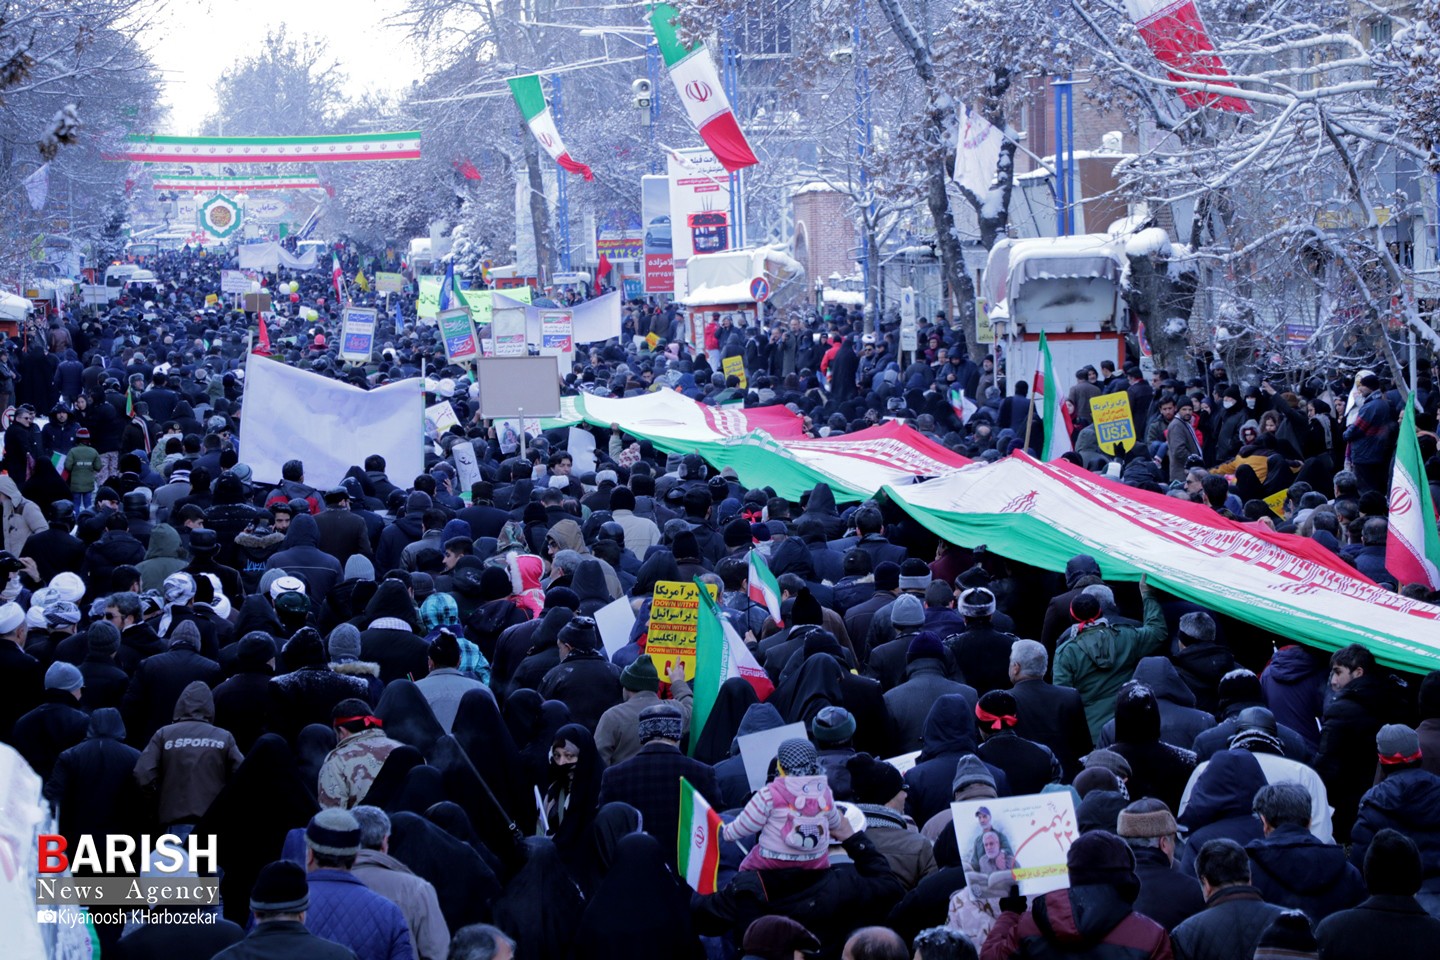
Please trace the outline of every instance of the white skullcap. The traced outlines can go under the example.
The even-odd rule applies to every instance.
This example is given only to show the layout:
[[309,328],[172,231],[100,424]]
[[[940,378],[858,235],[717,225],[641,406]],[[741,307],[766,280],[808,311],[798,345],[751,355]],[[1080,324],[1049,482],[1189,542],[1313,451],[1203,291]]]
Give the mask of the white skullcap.
[[53,599],[63,600],[78,604],[85,594],[86,590],[84,582],[78,574],[66,571],[60,573],[53,577],[49,584],[50,589],[55,592]]
[[272,600],[287,592],[296,592],[305,593],[305,585],[299,578],[288,576],[278,578],[272,583],[270,589],[270,596]]
[[26,619],[26,611],[13,601],[0,605],[0,634],[7,634],[12,632],[20,626]]

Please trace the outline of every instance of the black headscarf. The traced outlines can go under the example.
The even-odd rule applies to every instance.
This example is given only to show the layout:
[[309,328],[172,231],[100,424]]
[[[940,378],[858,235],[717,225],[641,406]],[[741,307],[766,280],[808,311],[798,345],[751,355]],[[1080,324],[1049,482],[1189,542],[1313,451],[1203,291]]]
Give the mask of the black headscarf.
[[491,871],[500,877],[504,872],[504,867],[499,858],[484,845],[465,811],[457,804],[452,801],[445,800],[434,804],[423,812],[426,819],[440,827],[452,836],[461,840],[474,849]]
[[844,706],[841,685],[841,666],[832,656],[821,654],[809,658],[794,677],[778,687],[769,702],[774,702],[787,723],[800,722],[808,723],[825,706]]
[[396,679],[387,684],[375,709],[375,715],[385,722],[383,729],[386,736],[414,747],[425,757],[431,756],[435,744],[445,733],[424,695],[412,680]]
[[643,817],[637,808],[622,802],[610,802],[601,807],[596,813],[582,860],[574,872],[576,879],[587,897],[592,896],[612,866],[619,841],[624,837],[643,830]]
[[220,868],[224,871],[220,884],[226,918],[243,925],[248,919],[250,890],[263,865],[280,858],[287,831],[305,826],[319,808],[311,792],[302,781],[296,757],[283,737],[268,733],[255,740],[248,755],[218,795],[196,827],[197,835],[216,835]]
[[517,748],[524,794],[527,798],[532,796],[534,787],[542,788],[547,784],[549,752],[558,729],[571,721],[568,706],[560,701],[545,701],[536,691],[526,688],[514,692],[506,699],[503,715]]
[[446,799],[443,773],[435,766],[422,765],[414,767],[405,773],[401,787],[384,808],[388,814],[400,812],[422,813],[430,807]]
[[698,734],[698,740],[693,756],[701,762],[712,765],[730,757],[731,744],[747,709],[760,700],[748,680],[740,677],[731,677],[723,683],[703,729]]
[[[625,836],[617,846],[614,864],[586,906],[576,940],[575,960],[631,960],[637,944],[663,945],[664,955],[673,958],[698,958],[704,954],[692,925],[689,896],[667,864],[659,841],[644,833]],[[646,909],[636,910],[636,904],[646,904]]]
[[408,591],[404,585],[394,580],[385,580],[378,586],[374,595],[356,624],[363,630],[368,627],[373,620],[385,617],[397,618],[406,622],[412,632],[423,633],[420,629],[415,605]]
[[493,791],[481,777],[466,753],[453,736],[445,735],[437,743],[430,762],[442,771],[446,797],[454,801],[464,809],[486,847],[493,851],[507,867],[507,873],[519,868],[521,855],[518,845],[520,838],[513,828],[518,826]]
[[48,510],[50,504],[60,500],[71,501],[72,493],[52,462],[44,458],[37,458],[26,482],[21,492],[24,497]]
[[546,838],[530,838],[525,843],[526,864],[507,886],[504,895],[494,904],[494,923],[517,940],[516,955],[536,960],[567,960],[583,913],[584,899],[568,873],[554,844]]
[[568,741],[579,748],[579,758],[567,774],[552,764],[550,768],[550,779],[543,796],[548,809],[553,798],[562,785],[559,777],[568,776],[569,799],[558,827],[552,821],[550,828],[556,845],[565,861],[573,866],[581,860],[584,843],[595,815],[604,766],[590,730],[581,724],[568,724],[558,729],[553,742]]
[[519,752],[503,719],[494,697],[486,690],[476,689],[467,692],[460,701],[452,728],[453,736],[463,749],[480,776],[492,789],[501,803],[515,818],[522,831],[528,834],[533,832],[535,806],[526,787],[523,781]]
[[296,741],[297,763],[301,779],[313,797],[317,794],[319,773],[327,756],[336,747],[337,739],[333,728],[319,723],[308,725],[301,729]]
[[492,918],[491,906],[501,891],[501,883],[473,848],[422,816],[408,811],[391,815],[392,831],[388,847],[389,853],[434,886],[442,913],[449,928],[455,930],[472,923],[487,922]]
[[365,804],[387,810],[400,795],[407,782],[407,777],[411,770],[424,764],[424,759],[419,750],[412,746],[405,744],[393,750],[385,760],[365,795]]
[[658,549],[645,558],[638,572],[636,582],[630,592],[630,596],[647,597],[652,596],[656,581],[681,581],[679,568],[674,556],[668,549]]

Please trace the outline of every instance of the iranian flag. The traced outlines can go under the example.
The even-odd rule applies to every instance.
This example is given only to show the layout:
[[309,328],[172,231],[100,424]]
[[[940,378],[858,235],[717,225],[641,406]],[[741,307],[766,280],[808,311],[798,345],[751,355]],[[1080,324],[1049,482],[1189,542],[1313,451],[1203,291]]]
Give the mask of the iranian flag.
[[719,841],[722,819],[689,781],[680,777],[680,811],[677,835],[677,861],[679,870],[691,888],[700,894],[711,894],[716,891],[719,859]]
[[691,753],[695,749],[724,682],[731,677],[742,677],[753,687],[759,699],[763,701],[773,692],[774,687],[767,674],[711,598],[708,587],[696,578],[700,601],[696,635],[696,665],[692,688],[694,695],[691,724]]
[[343,272],[338,258],[338,254],[332,254],[332,281],[337,297],[343,300],[342,283],[343,285]]
[[771,618],[778,627],[784,627],[781,617],[781,593],[777,578],[770,569],[766,560],[759,551],[752,549],[749,554],[748,567],[748,593],[749,599],[767,609]]
[[187,136],[129,135],[121,158],[144,163],[164,162],[190,164],[251,164],[337,162],[383,160],[419,159],[421,155],[421,133],[416,131],[339,135],[301,136],[191,137]]
[[1222,92],[1238,89],[1231,79],[1222,59],[1213,47],[1194,0],[1126,0],[1126,7],[1139,33],[1158,61],[1168,68],[1167,76],[1171,81],[1195,84],[1176,91],[1186,107],[1193,109],[1205,107],[1240,113],[1253,113],[1248,100]]
[[1070,414],[1065,404],[1064,394],[1055,375],[1054,368],[1045,332],[1041,331],[1039,340],[1040,364],[1037,370],[1033,389],[1036,396],[1033,401],[1041,406],[1044,437],[1044,444],[1039,456],[1042,461],[1054,460],[1073,449],[1070,438],[1072,427]]
[[1386,568],[1397,577],[1401,585],[1419,583],[1433,589],[1440,589],[1440,535],[1437,531],[1435,507],[1421,458],[1414,413],[1414,403],[1412,399],[1404,404],[1389,497],[1389,522],[1386,546]]
[[508,79],[509,85],[515,100],[527,124],[537,140],[556,163],[568,172],[580,174],[585,181],[592,181],[594,177],[590,167],[573,159],[567,151],[555,122],[553,112],[545,98],[539,74],[531,74]]
[[690,47],[684,45],[674,24],[678,10],[669,4],[659,4],[653,10],[650,18],[658,46],[677,92],[691,122],[719,163],[731,173],[759,163],[739,126],[725,93],[713,60],[703,43]]
[[259,312],[258,317],[258,335],[256,344],[252,352],[265,356],[271,356],[271,348],[265,312]]

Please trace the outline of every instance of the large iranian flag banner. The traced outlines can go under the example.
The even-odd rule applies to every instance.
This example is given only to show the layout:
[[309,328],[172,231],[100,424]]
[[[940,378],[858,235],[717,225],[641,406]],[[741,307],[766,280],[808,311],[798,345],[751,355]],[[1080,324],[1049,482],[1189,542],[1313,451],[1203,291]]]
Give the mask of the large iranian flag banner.
[[992,551],[1045,569],[1060,570],[1078,552],[1096,556],[1106,579],[1133,579],[1141,573],[1173,595],[1329,652],[1353,642],[1363,643],[1386,665],[1424,673],[1440,666],[1440,607],[1403,597],[1339,567],[1337,558],[1320,559],[1318,544],[1225,520],[1206,508],[1109,486],[1068,463],[1043,463],[1020,453],[991,464],[976,464],[920,485],[890,487],[885,491],[918,522],[953,544],[964,546],[987,545]]
[[418,159],[420,155],[420,131],[344,135],[259,137],[185,137],[150,135],[131,135],[122,158],[139,162],[216,163],[300,163],[402,159]]
[[545,97],[539,74],[531,74],[508,79],[508,83],[517,105],[528,126],[540,144],[556,163],[570,173],[580,174],[586,181],[594,180],[593,173],[590,167],[573,159],[569,154],[561,138],[552,110]]
[[234,193],[256,191],[292,189],[323,189],[320,177],[313,175],[275,176],[204,176],[155,174],[152,186],[155,191],[203,192],[226,191]]
[[657,43],[673,83],[691,122],[717,160],[731,173],[759,163],[736,120],[711,56],[703,43],[688,47],[681,41],[674,23],[677,9],[669,4],[658,4],[652,12],[650,19]]

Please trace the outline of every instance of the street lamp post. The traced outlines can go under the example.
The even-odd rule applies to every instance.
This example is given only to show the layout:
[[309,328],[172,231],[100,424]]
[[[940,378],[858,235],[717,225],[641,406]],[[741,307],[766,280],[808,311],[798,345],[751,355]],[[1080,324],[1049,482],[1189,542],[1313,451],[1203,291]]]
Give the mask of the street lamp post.
[[647,74],[650,84],[648,169],[653,176],[662,173],[660,158],[656,150],[657,127],[660,120],[660,74],[661,58],[658,45],[652,37],[646,46],[646,56]]
[[852,47],[855,60],[856,130],[859,196],[865,208],[859,260],[863,282],[864,298],[869,304],[871,293],[870,270],[870,236],[874,206],[870,199],[866,165],[872,141],[871,100],[867,45],[868,35],[865,29],[866,7],[865,0],[857,0],[852,28]]
[[[558,255],[559,267],[562,272],[569,272],[571,268],[570,233],[568,197],[567,172],[562,169],[557,169],[556,173],[557,187],[557,211]],[[557,132],[563,143],[562,81],[560,76],[551,76],[552,94],[552,113]]]
[[[740,113],[738,82],[738,60],[739,52],[734,39],[734,24],[732,14],[725,17],[722,47],[723,61],[723,74],[722,81],[733,112],[738,117]],[[744,198],[744,184],[743,173],[737,171],[729,175],[730,200],[731,248],[736,249],[745,247]]]

